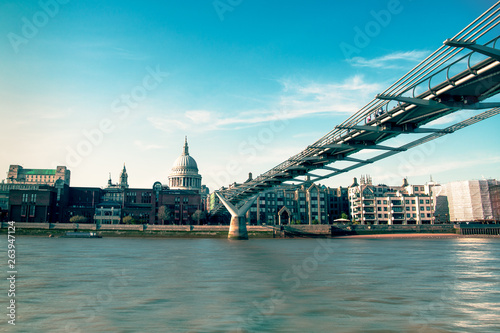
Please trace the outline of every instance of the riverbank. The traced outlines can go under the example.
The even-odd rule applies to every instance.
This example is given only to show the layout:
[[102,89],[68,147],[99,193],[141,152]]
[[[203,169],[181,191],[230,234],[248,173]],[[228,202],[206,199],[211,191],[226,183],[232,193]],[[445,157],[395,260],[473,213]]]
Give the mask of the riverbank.
[[429,238],[436,238],[440,239],[445,238],[458,238],[469,237],[463,235],[447,233],[415,233],[411,234],[405,233],[400,234],[375,234],[367,235],[369,234],[361,235],[356,235],[340,236],[334,237],[341,239],[345,238],[354,239],[408,239]]
[[[460,235],[460,229],[454,224],[432,225],[361,225],[337,224],[335,225],[302,225],[280,226],[247,226],[248,238],[328,238],[332,237],[339,238],[367,238],[371,239],[384,238],[447,238],[464,236],[469,237],[500,237],[491,235]],[[229,230],[229,225],[220,226],[204,225],[199,226],[183,225],[110,225],[80,224],[19,223],[15,223],[15,236],[63,237],[68,231],[85,231],[96,232],[99,236],[106,237],[171,238],[227,238]],[[8,223],[3,222],[1,226],[0,233],[7,234]]]
[[[106,237],[128,237],[151,238],[157,237],[162,238],[227,238],[229,230],[229,226],[212,226],[204,225],[200,226],[182,225],[108,225],[83,224],[69,223],[70,224],[30,223],[21,223],[15,222],[15,236],[63,237],[69,231],[87,231],[96,232],[99,236]],[[250,238],[273,238],[275,228],[268,226],[248,226],[248,234]],[[8,223],[3,222],[1,225],[0,233],[7,234]]]

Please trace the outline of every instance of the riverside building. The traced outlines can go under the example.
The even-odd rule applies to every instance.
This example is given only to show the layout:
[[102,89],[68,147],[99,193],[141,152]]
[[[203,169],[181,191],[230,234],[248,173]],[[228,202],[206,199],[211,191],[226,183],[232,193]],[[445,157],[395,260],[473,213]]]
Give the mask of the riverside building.
[[[363,224],[385,224],[389,225],[402,224],[429,224],[442,223],[449,219],[447,215],[447,207],[446,203],[435,189],[437,185],[432,182],[425,185],[410,185],[405,178],[401,186],[373,185],[371,176],[362,176],[359,183],[355,177],[353,183],[349,188],[349,197],[350,213],[353,220]],[[442,211],[443,216],[435,214]]]
[[[246,216],[250,224],[260,225],[263,224],[271,225],[286,224],[331,224],[336,219],[341,218],[343,213],[348,216],[349,212],[347,188],[330,188],[323,185],[319,185],[315,184],[311,181],[307,181],[300,186],[288,185],[282,185],[278,187],[260,194],[247,213]],[[209,210],[213,209],[219,204],[219,200],[215,193],[211,193],[209,203]],[[253,180],[251,172],[247,181]],[[239,185],[234,182],[230,187]]]

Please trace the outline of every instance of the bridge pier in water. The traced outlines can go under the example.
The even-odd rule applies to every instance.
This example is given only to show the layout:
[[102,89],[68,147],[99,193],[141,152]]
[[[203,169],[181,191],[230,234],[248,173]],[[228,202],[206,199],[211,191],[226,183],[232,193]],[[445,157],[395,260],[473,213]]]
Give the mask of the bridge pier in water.
[[219,198],[223,204],[227,209],[231,215],[230,228],[229,227],[228,239],[248,240],[248,234],[246,226],[246,219],[245,215],[258,196],[257,195],[248,200],[241,208],[237,208],[230,202],[228,200],[218,193],[216,193]]

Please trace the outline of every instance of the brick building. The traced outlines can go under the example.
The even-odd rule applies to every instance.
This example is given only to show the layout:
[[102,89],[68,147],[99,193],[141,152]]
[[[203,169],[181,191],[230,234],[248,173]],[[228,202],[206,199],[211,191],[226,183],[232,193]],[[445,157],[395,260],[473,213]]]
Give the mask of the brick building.
[[62,180],[66,185],[70,186],[70,171],[64,166],[57,166],[56,169],[26,169],[19,165],[10,165],[7,177],[7,183],[16,184],[42,184],[54,186],[57,180]]

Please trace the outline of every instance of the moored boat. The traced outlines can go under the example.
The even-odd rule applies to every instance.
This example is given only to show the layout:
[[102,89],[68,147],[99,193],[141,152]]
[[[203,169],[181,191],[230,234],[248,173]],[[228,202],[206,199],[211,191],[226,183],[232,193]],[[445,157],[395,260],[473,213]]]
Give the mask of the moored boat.
[[74,231],[76,232],[66,232],[66,235],[63,237],[76,238],[103,238],[95,232],[80,232]]

